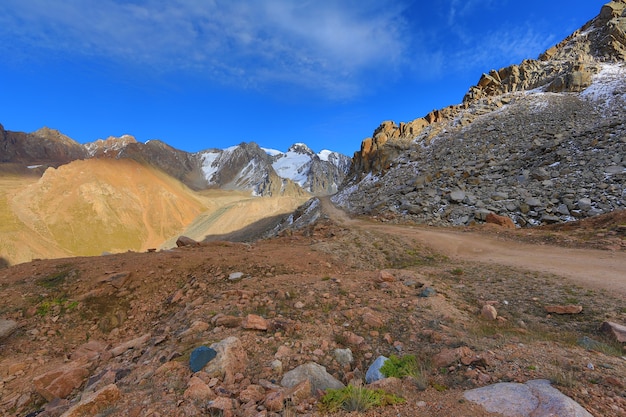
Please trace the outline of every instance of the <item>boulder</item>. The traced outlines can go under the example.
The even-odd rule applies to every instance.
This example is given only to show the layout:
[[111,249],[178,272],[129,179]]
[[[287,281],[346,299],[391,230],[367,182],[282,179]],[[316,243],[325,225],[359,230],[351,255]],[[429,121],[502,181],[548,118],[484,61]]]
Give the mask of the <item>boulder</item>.
[[151,334],[147,333],[139,337],[123,343],[113,348],[109,351],[113,357],[119,356],[128,350],[132,349],[136,349],[141,347],[147,343],[151,339]]
[[212,360],[217,356],[217,352],[213,349],[205,346],[200,346],[192,351],[190,355],[189,365],[192,372],[197,372],[201,370]]
[[216,398],[216,394],[211,390],[206,383],[199,378],[194,376],[188,381],[188,388],[184,391],[183,397],[192,401],[205,402]]
[[242,326],[244,329],[255,330],[259,330],[266,331],[268,328],[268,323],[266,319],[260,316],[253,314],[249,314],[242,320]]
[[313,362],[306,363],[308,364],[301,365],[285,374],[281,381],[281,386],[289,388],[294,387],[304,381],[309,380],[311,384],[311,393],[314,394],[319,390],[323,391],[327,389],[339,389],[345,386],[338,380],[327,372],[325,367]]
[[36,391],[49,402],[55,398],[65,398],[71,394],[73,390],[78,388],[83,385],[89,375],[89,371],[85,362],[73,362],[45,373],[34,378],[33,383]]
[[605,322],[601,324],[600,330],[612,337],[615,340],[621,343],[626,343],[626,326],[619,324],[611,322]]
[[491,212],[486,215],[485,222],[489,224],[493,224],[502,227],[506,229],[512,229],[512,230],[516,229],[515,223],[507,216],[502,216]]
[[60,417],[75,417],[94,416],[106,409],[111,407],[118,402],[121,397],[121,392],[115,384],[109,384],[98,391],[94,393],[86,395],[82,398],[80,402],[73,406]]
[[366,383],[370,384],[371,383],[385,378],[385,376],[380,370],[384,364],[388,359],[387,357],[381,355],[381,356],[377,357],[375,361],[371,364],[366,373]]
[[548,380],[532,380],[524,384],[514,383],[500,383],[467,391],[463,394],[466,400],[479,404],[489,413],[499,413],[507,417],[548,417],[557,416],[580,417],[592,417],[592,415],[576,402],[551,386]]
[[213,344],[209,347],[217,352],[216,357],[212,360],[202,370],[212,377],[222,378],[224,383],[228,385],[235,382],[235,375],[238,373],[244,373],[248,363],[248,358],[241,342],[238,338],[232,336]]
[[181,236],[177,239],[176,243],[177,247],[200,246],[199,242],[198,242],[191,238],[185,236]]
[[493,306],[489,304],[484,304],[481,310],[481,314],[485,319],[490,320],[496,320],[497,318],[497,311],[494,306]]
[[18,323],[12,320],[0,319],[0,341],[1,341],[6,338],[15,331],[18,327]]
[[347,348],[348,349],[342,349],[338,348],[333,351],[333,355],[335,359],[339,364],[343,366],[347,366],[351,364],[353,361],[353,355],[351,349]]

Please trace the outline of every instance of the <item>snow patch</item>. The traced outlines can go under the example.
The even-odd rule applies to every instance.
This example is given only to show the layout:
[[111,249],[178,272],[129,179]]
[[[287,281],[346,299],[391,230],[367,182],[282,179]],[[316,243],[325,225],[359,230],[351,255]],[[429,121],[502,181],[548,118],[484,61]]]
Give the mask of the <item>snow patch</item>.
[[592,85],[580,94],[582,98],[592,101],[599,102],[606,107],[610,107],[616,99],[622,101],[626,101],[626,68],[621,64],[603,64],[601,70],[598,74],[594,75]]

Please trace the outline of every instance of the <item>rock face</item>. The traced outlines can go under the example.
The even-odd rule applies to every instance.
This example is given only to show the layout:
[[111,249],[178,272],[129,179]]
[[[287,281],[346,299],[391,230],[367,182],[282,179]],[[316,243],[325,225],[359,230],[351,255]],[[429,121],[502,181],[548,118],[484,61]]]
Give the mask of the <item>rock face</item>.
[[12,320],[0,319],[0,341],[1,341],[6,338],[17,329],[18,325],[14,320]]
[[383,122],[363,143],[353,159],[353,166],[341,191],[332,201],[355,213],[441,225],[461,225],[485,221],[489,214],[508,217],[520,227],[568,221],[624,208],[624,183],[626,168],[623,151],[626,141],[626,68],[624,64],[626,46],[624,0],[611,2],[603,7],[600,15],[537,59],[484,74],[466,96],[462,104],[441,109],[408,123]]
[[45,127],[32,133],[13,132],[7,131],[0,124],[0,163],[8,162],[25,164],[30,165],[44,165],[57,167],[61,165],[77,159],[83,159],[89,155],[83,146],[57,131]]
[[534,380],[524,384],[512,383],[500,383],[485,387],[472,390],[465,392],[464,397],[468,400],[482,405],[488,412],[499,413],[508,417],[541,417],[560,416],[583,417],[591,417],[593,416],[577,403],[554,388],[550,386],[550,382],[546,380]]

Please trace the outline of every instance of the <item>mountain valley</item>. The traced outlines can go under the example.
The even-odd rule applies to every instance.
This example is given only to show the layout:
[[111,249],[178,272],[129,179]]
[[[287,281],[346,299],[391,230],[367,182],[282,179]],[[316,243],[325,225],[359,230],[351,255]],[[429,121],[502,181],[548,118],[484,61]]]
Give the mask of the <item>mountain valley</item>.
[[351,158],[326,150],[316,153],[300,142],[283,152],[249,143],[188,154],[157,140],[140,143],[128,134],[82,145],[47,127],[32,133],[10,132],[0,126],[0,333],[0,415],[25,417],[188,416],[253,417],[337,416],[626,417],[626,0],[604,4],[597,17],[536,59],[484,73],[460,103],[407,122],[384,121]]

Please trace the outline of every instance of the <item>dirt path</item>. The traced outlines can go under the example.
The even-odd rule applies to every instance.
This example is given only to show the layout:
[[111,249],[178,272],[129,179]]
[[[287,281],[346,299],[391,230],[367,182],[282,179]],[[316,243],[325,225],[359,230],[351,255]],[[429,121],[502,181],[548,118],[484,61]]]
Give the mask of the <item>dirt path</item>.
[[534,271],[551,273],[567,278],[576,284],[597,289],[603,289],[613,293],[619,293],[626,296],[626,256],[621,252],[581,249],[573,249],[554,246],[529,244],[510,241],[503,241],[476,233],[452,231],[419,227],[382,224],[351,218],[344,212],[333,205],[329,199],[322,199],[323,210],[337,223],[352,227],[358,227],[385,233],[413,238],[422,243],[453,259],[504,265]]

